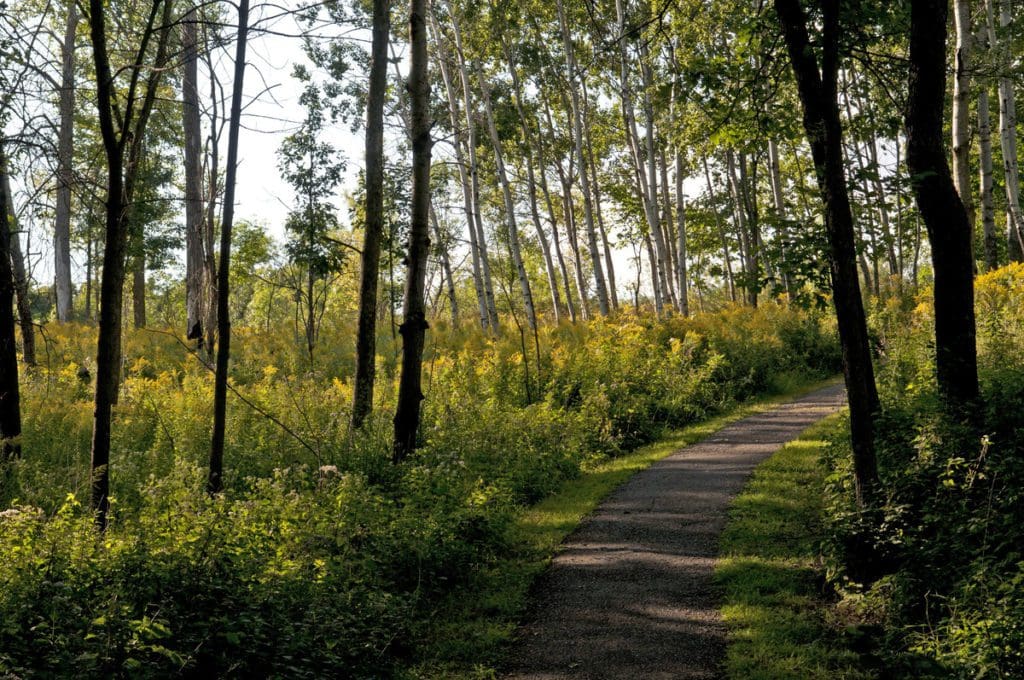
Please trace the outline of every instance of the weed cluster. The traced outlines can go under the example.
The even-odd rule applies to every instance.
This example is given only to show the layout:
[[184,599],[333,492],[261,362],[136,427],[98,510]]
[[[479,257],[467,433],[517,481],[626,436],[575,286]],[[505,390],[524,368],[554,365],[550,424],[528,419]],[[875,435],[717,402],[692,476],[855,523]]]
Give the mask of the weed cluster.
[[978,417],[984,435],[979,437],[973,424],[951,420],[934,388],[931,303],[926,296],[914,301],[891,300],[873,311],[872,322],[885,359],[880,377],[883,416],[878,431],[879,459],[887,499],[882,507],[863,514],[853,507],[846,441],[840,436],[830,458],[832,473],[828,487],[830,537],[826,550],[831,578],[845,596],[843,605],[851,614],[858,635],[865,635],[867,651],[899,677],[1024,677],[1024,414],[1024,265],[1014,264],[978,278],[976,286],[979,358],[984,407]]
[[525,506],[548,495],[588,463],[620,453],[744,398],[836,371],[839,361],[834,333],[821,319],[799,310],[767,303],[755,311],[747,309],[663,321],[635,316],[541,329],[534,338],[510,333],[496,338],[438,323],[427,348],[422,448],[402,466],[391,466],[388,446],[397,351],[389,335],[380,337],[378,404],[364,432],[349,433],[352,328],[325,323],[319,361],[311,367],[294,344],[257,329],[239,329],[232,380],[236,395],[229,399],[226,492],[211,499],[203,491],[212,383],[204,364],[168,334],[140,331],[127,334],[121,398],[115,413],[111,525],[98,536],[87,508],[91,389],[80,368],[88,368],[93,328],[64,326],[50,330],[49,363],[24,377],[24,459],[8,466],[0,501],[0,580],[0,674],[153,677],[175,674],[384,677],[420,662],[435,630],[438,603],[514,549],[509,527]]

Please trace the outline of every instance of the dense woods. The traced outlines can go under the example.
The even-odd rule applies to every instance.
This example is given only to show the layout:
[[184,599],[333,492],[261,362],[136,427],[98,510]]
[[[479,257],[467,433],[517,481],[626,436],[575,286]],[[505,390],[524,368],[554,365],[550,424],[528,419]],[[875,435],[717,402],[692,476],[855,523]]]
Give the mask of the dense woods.
[[[1015,113],[1024,44],[1013,0],[803,1],[425,2],[231,3],[7,0],[0,20],[0,674],[77,676],[268,675],[299,677],[489,677],[516,615],[473,595],[527,550],[512,528],[526,509],[599,464],[756,396],[784,392],[843,371],[850,413],[829,453],[824,558],[837,622],[861,635],[865,674],[1014,677],[1024,674],[1024,574],[1020,560],[1024,382],[1024,243]],[[256,175],[275,177],[282,214],[262,213]],[[267,145],[276,149],[276,168],[245,165]]]

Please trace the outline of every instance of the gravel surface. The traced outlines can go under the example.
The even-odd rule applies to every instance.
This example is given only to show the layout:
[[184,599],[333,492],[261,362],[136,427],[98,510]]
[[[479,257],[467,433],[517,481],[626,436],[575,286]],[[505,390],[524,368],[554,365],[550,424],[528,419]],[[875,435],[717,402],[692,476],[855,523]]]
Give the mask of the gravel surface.
[[683,449],[639,473],[612,493],[569,537],[534,590],[532,607],[511,651],[505,677],[524,680],[587,679],[645,680],[720,677],[727,635],[717,609],[719,598],[712,579],[720,534],[726,522],[728,506],[758,464],[818,420],[838,410],[846,402],[842,385],[832,385],[780,406],[733,423],[703,441]]

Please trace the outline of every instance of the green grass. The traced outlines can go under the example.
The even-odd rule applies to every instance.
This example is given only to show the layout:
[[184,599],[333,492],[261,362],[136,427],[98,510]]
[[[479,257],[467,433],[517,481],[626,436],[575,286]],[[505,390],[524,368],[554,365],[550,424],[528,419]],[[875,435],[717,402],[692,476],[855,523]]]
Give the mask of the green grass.
[[843,646],[827,622],[830,606],[822,594],[822,577],[817,548],[822,536],[824,468],[819,462],[827,439],[837,426],[837,416],[816,424],[761,465],[731,507],[729,521],[721,540],[721,557],[715,575],[724,590],[723,616],[729,628],[727,677],[745,680],[864,678],[872,677],[857,666],[858,656]]
[[527,605],[531,585],[549,563],[563,541],[608,494],[633,475],[683,447],[696,443],[731,423],[828,384],[831,380],[812,384],[789,381],[779,394],[735,405],[729,411],[707,420],[670,433],[656,442],[615,458],[603,460],[585,469],[580,476],[565,483],[559,491],[527,509],[518,517],[512,529],[513,551],[493,568],[480,572],[474,581],[451,598],[429,623],[422,642],[428,649],[420,658],[434,659],[410,671],[410,677],[440,679],[494,678],[506,648]]

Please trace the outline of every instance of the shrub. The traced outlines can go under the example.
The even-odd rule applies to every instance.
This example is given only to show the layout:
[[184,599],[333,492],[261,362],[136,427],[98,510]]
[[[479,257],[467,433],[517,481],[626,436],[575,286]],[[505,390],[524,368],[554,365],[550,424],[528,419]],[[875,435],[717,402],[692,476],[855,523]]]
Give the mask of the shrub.
[[166,332],[128,331],[124,347],[126,372],[115,416],[111,471],[113,506],[108,532],[98,537],[86,508],[92,389],[78,372],[94,340],[92,327],[62,325],[49,336],[50,363],[25,376],[25,458],[6,469],[0,532],[0,675],[102,676],[247,675],[382,677],[415,660],[417,636],[447,593],[466,586],[514,547],[508,532],[516,512],[551,493],[593,460],[618,454],[796,375],[822,376],[836,367],[835,335],[817,316],[768,303],[756,311],[740,309],[662,321],[639,315],[542,329],[532,339],[512,332],[493,338],[469,328],[440,328],[427,343],[422,448],[402,466],[390,465],[390,414],[394,402],[396,346],[389,335],[381,335],[377,409],[362,432],[349,433],[352,328],[336,319],[323,326],[318,360],[312,367],[288,335],[240,327],[228,406],[225,494],[210,499],[203,490],[212,388],[208,368]]

